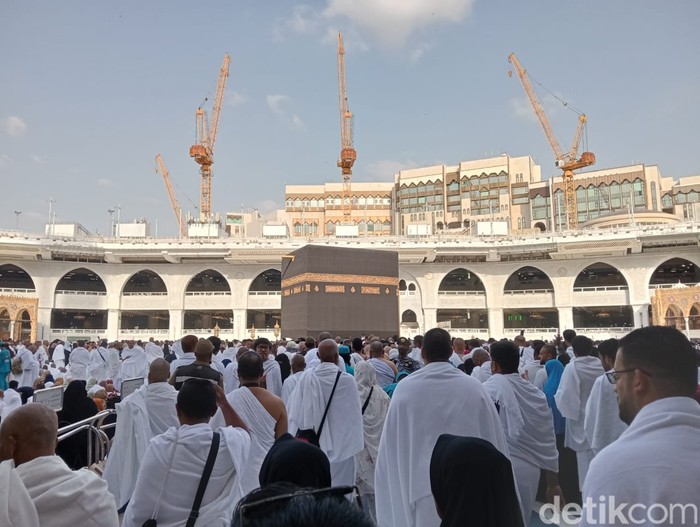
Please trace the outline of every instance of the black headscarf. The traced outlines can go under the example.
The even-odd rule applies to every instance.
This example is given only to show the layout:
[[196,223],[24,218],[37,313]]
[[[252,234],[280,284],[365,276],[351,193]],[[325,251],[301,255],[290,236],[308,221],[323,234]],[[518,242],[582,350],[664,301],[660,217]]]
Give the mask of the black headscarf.
[[489,442],[479,438],[454,436],[449,434],[444,434],[439,437],[432,454],[430,466],[431,488],[438,511],[442,518],[441,527],[461,527],[467,524],[471,527],[522,527],[523,521],[514,481],[511,462]]
[[275,359],[278,363],[280,367],[281,377],[282,383],[291,373],[291,366],[289,358],[285,353],[280,353],[275,356]]
[[76,380],[70,382],[64,392],[62,409],[59,413],[59,421],[70,424],[75,423],[97,414],[98,410],[96,405],[92,399],[87,396],[86,385],[85,381]]
[[319,448],[306,442],[295,439],[291,434],[287,433],[277,439],[270,449],[261,466],[259,477],[260,486],[264,487],[273,483],[287,482],[306,488],[326,488],[331,486],[330,463],[325,453]]

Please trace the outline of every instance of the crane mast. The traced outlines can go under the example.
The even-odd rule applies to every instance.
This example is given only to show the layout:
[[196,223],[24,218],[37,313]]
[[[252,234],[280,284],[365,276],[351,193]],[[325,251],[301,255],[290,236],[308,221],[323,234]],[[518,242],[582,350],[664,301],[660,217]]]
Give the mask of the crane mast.
[[200,106],[196,111],[197,144],[190,147],[190,154],[200,166],[200,221],[206,222],[210,221],[211,207],[211,180],[214,149],[219,127],[220,115],[224,97],[227,79],[229,75],[230,56],[227,52],[219,73],[215,98],[213,106],[211,122],[208,123],[205,110]]
[[174,212],[179,229],[180,237],[187,237],[187,231],[185,222],[182,216],[182,211],[173,188],[169,175],[169,173],[163,162],[161,155],[159,153],[156,157],[156,161],[157,165],[156,172],[160,171],[163,178],[170,201],[173,212]]
[[526,71],[522,66],[513,52],[508,57],[509,62],[513,65],[553,151],[555,155],[555,166],[563,171],[564,202],[564,209],[567,229],[577,228],[577,212],[576,197],[573,171],[582,168],[595,164],[595,155],[591,152],[583,152],[578,159],[578,151],[587,121],[586,114],[579,114],[578,125],[571,149],[567,152],[563,152],[560,146],[540,101],[527,75]]
[[353,146],[353,116],[348,107],[347,88],[346,84],[344,55],[345,55],[342,35],[339,31],[337,52],[338,72],[339,102],[341,134],[341,146],[340,157],[336,164],[341,169],[343,186],[342,197],[342,208],[344,216],[350,216],[351,210],[351,185],[352,169],[357,156],[356,151]]

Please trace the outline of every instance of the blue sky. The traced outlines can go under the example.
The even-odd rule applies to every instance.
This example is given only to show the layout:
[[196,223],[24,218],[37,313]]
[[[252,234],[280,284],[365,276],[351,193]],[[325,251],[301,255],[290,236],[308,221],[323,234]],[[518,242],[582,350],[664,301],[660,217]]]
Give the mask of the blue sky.
[[[302,3],[275,1],[40,1],[4,0],[0,5],[0,174],[6,204],[0,211],[0,226],[14,229],[18,209],[23,230],[41,231],[48,215],[49,197],[56,199],[57,221],[78,221],[95,233],[109,230],[109,208],[121,204],[123,221],[143,217],[159,224],[159,235],[175,234],[176,226],[161,177],[154,173],[156,153],[162,153],[184,210],[193,211],[199,200],[198,167],[187,153],[195,137],[194,111],[205,97],[213,97],[219,67],[227,50],[233,58],[215,154],[212,209],[221,212],[255,208],[265,211],[283,207],[284,184],[314,184],[341,180],[335,163],[340,149],[335,36],[339,28],[345,36],[349,105],[355,116],[356,181],[391,181],[397,169],[479,158],[490,154],[533,155],[547,177],[557,174],[549,146],[515,76],[509,79],[507,55],[514,50],[533,78],[589,116],[588,143],[602,169],[639,162],[659,165],[663,175],[676,178],[700,173],[697,124],[700,120],[699,1],[689,0],[669,2],[642,0],[591,1],[419,0],[331,0]],[[540,95],[563,145],[571,143],[577,117],[540,88]]]

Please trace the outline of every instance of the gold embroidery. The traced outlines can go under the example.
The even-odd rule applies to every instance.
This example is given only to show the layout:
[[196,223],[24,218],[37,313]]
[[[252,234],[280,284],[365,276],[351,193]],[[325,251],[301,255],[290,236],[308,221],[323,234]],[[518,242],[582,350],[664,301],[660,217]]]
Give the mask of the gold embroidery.
[[362,286],[361,289],[361,294],[368,294],[379,295],[380,293],[380,288],[376,287]]
[[326,285],[325,288],[325,292],[328,293],[345,293],[345,286],[339,285]]
[[375,285],[398,286],[399,280],[397,277],[361,275],[352,275],[317,273],[304,273],[282,281],[282,287],[287,287],[306,282],[350,283]]

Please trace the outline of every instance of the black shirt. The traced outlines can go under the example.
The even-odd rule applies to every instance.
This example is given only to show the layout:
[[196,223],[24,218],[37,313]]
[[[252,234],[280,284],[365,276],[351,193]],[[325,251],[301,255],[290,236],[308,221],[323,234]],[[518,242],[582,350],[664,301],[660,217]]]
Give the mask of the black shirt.
[[175,381],[174,386],[176,390],[180,389],[185,381],[191,378],[196,378],[209,380],[218,385],[222,376],[220,372],[207,365],[193,363],[188,365],[178,367],[175,371]]

